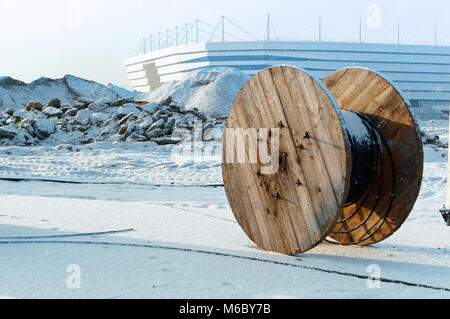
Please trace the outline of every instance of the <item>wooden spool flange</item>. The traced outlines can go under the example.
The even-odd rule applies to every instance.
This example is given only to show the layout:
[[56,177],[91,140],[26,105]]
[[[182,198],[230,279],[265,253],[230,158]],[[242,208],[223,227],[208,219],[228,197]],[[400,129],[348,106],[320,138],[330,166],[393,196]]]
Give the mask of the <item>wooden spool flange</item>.
[[410,109],[409,102],[395,86],[394,84],[378,73],[364,68],[346,68],[335,72],[323,80],[324,84],[335,98],[339,107],[343,110],[362,113],[370,120],[380,133],[384,141],[383,150],[381,156],[384,164],[383,171],[380,166],[374,185],[360,201],[344,207],[342,216],[330,233],[330,237],[342,244],[350,244],[367,245],[379,242],[391,236],[403,223],[409,215],[417,199],[421,184],[423,172],[423,149],[418,127]]
[[[377,229],[368,238],[357,244],[368,244],[382,240],[392,234],[407,217],[417,196],[422,174],[423,155],[415,124],[406,102],[392,84],[374,72],[354,68],[333,73],[322,84],[303,70],[287,66],[275,66],[259,72],[242,88],[235,100],[228,117],[223,138],[223,162],[222,167],[225,190],[232,210],[238,222],[250,239],[263,249],[290,255],[305,252],[320,243],[329,235],[338,242],[344,244],[355,243],[367,229]],[[351,206],[345,206],[350,187],[352,171],[352,153],[345,124],[338,103],[344,108],[366,114],[385,138],[387,147],[383,149],[383,159],[393,165],[386,165],[378,175],[389,174],[389,167],[399,167],[392,178],[403,182],[397,184],[397,193],[393,198],[385,185],[378,211],[369,213],[366,209],[359,209],[357,214],[351,216]],[[358,220],[364,220],[364,214],[368,215],[367,224],[351,232],[344,232],[353,228]],[[391,200],[389,218],[385,218],[380,209],[386,208],[387,196]],[[389,178],[383,178],[381,184],[377,177],[371,192],[382,184],[391,184]],[[407,162],[411,155],[402,155],[404,151],[417,153],[414,160]],[[385,157],[392,154],[393,160],[389,162]],[[365,200],[364,204],[373,202]]]
[[[286,254],[296,254],[307,251],[324,240],[340,215],[349,183],[350,162],[347,158],[348,148],[342,127],[339,108],[324,86],[305,72],[292,67],[277,66],[263,70],[256,75],[242,88],[234,102],[228,117],[223,139],[223,176],[227,197],[238,222],[249,237],[261,248]],[[233,128],[246,130],[256,128],[259,137],[260,129],[271,129],[273,138],[279,130],[279,150],[281,155],[285,154],[285,170],[280,169],[274,174],[261,174],[267,165],[260,162],[260,158],[254,163],[249,163],[249,139],[245,141],[246,163],[233,163],[227,160],[227,153],[236,153],[237,146],[231,146]],[[270,147],[271,142],[263,137],[258,142],[259,149],[264,143]]]

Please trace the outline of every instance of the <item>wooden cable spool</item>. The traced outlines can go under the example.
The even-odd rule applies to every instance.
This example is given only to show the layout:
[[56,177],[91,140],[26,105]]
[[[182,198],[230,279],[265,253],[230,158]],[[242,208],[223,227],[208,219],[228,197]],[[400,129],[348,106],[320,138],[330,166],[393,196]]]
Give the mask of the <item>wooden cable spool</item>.
[[423,168],[423,153],[417,125],[411,113],[408,102],[394,85],[378,73],[363,68],[348,68],[335,72],[320,82],[303,70],[287,66],[275,66],[259,72],[242,88],[234,102],[227,120],[223,141],[223,176],[227,197],[236,219],[250,239],[263,249],[290,255],[301,253],[313,248],[329,236],[335,243],[351,245],[368,245],[386,239],[400,227],[411,211],[419,193]]

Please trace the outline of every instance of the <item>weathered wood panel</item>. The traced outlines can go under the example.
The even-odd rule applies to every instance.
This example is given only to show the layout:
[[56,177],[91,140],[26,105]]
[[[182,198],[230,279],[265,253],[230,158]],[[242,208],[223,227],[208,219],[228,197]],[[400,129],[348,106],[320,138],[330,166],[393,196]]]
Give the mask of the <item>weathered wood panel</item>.
[[[342,211],[343,203],[347,195],[351,170],[351,157],[341,124],[340,111],[324,87],[305,72],[295,68],[286,66],[276,66],[262,71],[252,78],[241,90],[232,106],[227,122],[223,140],[223,176],[227,197],[238,222],[249,237],[261,248],[286,254],[296,254],[307,251],[319,243],[326,237]],[[263,146],[270,150],[279,129],[279,153],[276,157],[283,165],[273,174],[260,174],[267,165],[258,156],[256,161],[252,164],[250,150],[255,151],[249,138],[245,139],[243,150],[239,148],[237,143],[229,143],[230,139],[234,138],[231,129],[271,129],[272,135],[268,134],[266,139],[260,137],[256,144],[259,148]],[[245,163],[227,162],[227,152],[235,153],[245,151]]]

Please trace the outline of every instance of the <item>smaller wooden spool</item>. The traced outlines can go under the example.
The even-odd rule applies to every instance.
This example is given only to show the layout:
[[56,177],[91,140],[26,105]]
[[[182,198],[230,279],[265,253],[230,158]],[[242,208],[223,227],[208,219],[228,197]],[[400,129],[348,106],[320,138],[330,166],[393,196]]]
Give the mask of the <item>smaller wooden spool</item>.
[[[303,70],[287,66],[275,66],[259,72],[242,88],[235,100],[228,117],[223,138],[223,159],[222,170],[226,193],[232,210],[238,222],[250,239],[263,249],[291,255],[308,251],[329,236],[338,243],[365,245],[383,240],[397,230],[409,214],[417,197],[420,186],[423,166],[423,157],[421,141],[407,102],[393,84],[374,72],[359,67],[337,71],[325,79],[322,84]],[[349,130],[339,106],[353,116],[359,116],[377,141],[374,151],[374,163],[382,168],[374,169],[368,178],[355,179],[358,163]],[[355,180],[372,181],[360,194],[356,191]],[[271,156],[263,158],[266,152]]]

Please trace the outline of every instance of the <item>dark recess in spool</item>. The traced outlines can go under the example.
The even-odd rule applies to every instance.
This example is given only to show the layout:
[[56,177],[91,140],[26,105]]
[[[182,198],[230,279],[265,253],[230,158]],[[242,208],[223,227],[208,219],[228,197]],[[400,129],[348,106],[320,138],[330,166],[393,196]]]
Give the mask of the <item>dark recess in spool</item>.
[[341,111],[346,125],[345,127],[350,145],[352,154],[352,168],[350,189],[345,204],[350,205],[362,198],[374,181],[376,166],[376,152],[377,142],[370,133],[366,125],[362,120],[358,113],[349,111]]

